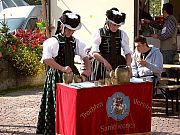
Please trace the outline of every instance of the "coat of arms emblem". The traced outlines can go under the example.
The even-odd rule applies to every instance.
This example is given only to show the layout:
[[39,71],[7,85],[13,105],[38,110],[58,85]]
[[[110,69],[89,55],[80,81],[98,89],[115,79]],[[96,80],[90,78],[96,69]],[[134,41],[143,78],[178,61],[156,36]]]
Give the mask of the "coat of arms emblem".
[[130,109],[130,104],[129,97],[124,95],[124,94],[120,92],[118,92],[114,93],[111,97],[109,97],[106,104],[106,108],[108,116],[111,117],[116,120],[122,120],[127,116],[128,116]]

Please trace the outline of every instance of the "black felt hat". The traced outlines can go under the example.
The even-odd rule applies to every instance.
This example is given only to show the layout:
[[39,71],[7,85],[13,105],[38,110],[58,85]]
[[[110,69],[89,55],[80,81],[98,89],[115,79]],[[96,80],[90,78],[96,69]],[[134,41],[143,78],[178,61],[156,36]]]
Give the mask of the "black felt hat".
[[107,21],[108,21],[117,25],[123,25],[125,23],[126,15],[125,13],[120,13],[118,9],[116,8],[111,8],[111,9],[106,11]]
[[61,15],[60,20],[65,26],[66,27],[72,30],[79,30],[81,27],[81,23],[80,16],[77,14],[72,13],[71,11],[67,10],[68,11],[64,11],[62,17]]

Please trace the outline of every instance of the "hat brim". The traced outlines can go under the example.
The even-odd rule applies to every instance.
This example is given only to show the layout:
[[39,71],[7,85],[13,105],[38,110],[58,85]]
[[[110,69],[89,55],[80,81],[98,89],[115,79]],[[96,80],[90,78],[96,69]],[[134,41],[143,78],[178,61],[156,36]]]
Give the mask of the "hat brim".
[[79,30],[81,28],[82,24],[80,22],[79,25],[75,28],[71,27],[70,25],[64,24],[64,26],[71,30]]
[[125,24],[125,22],[122,22],[118,24],[111,20],[107,18],[107,22],[109,22],[116,25],[120,26]]

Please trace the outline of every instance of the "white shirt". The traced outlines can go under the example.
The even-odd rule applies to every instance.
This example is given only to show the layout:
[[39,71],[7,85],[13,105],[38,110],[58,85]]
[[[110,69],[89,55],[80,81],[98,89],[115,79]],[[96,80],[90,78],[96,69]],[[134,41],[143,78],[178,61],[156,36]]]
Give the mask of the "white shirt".
[[[94,32],[93,36],[93,40],[91,41],[93,41],[91,50],[90,54],[94,53],[95,52],[100,52],[99,47],[99,46],[101,43],[101,41],[100,30],[98,30]],[[122,38],[121,45],[122,48],[125,56],[127,54],[132,54],[132,52],[129,47],[129,39],[126,33],[122,30],[121,31],[121,40]]]
[[[59,45],[58,41],[55,37],[51,37],[44,41],[43,46],[43,54],[41,60],[42,64],[43,62],[43,60],[48,59],[55,58],[58,54],[59,49]],[[75,55],[79,55],[82,59],[87,56],[84,50],[85,44],[81,42],[77,39],[75,37],[76,43]]]

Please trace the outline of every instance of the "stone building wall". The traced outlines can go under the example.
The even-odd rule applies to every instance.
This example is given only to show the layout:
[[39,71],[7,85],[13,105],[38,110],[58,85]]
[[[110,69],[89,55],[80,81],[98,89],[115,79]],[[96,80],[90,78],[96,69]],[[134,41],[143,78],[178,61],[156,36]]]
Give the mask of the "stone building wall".
[[32,85],[31,86],[35,85],[39,85],[44,83],[45,79],[45,72],[40,75],[36,77],[28,77],[18,74],[14,68],[6,61],[0,61],[0,91],[3,90],[12,88],[16,88],[26,86]]

